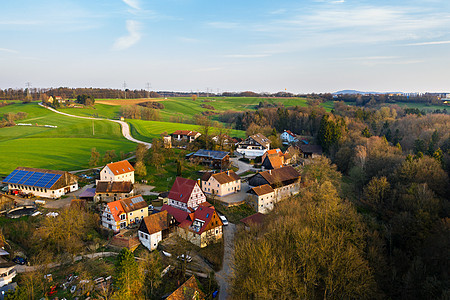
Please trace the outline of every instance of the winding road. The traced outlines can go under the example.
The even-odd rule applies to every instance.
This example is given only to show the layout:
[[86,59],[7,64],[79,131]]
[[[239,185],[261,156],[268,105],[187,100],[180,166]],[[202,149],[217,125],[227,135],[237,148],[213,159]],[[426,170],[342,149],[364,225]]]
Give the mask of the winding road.
[[91,117],[78,116],[65,113],[59,111],[50,107],[46,106],[45,106],[41,103],[39,103],[40,106],[48,109],[56,113],[67,116],[76,118],[94,120],[100,120],[104,121],[105,120],[117,123],[121,125],[122,131],[122,135],[128,140],[132,142],[137,143],[143,144],[147,146],[147,148],[151,148],[152,144],[147,142],[141,141],[136,139],[131,136],[129,124],[123,121],[108,119],[97,118]]

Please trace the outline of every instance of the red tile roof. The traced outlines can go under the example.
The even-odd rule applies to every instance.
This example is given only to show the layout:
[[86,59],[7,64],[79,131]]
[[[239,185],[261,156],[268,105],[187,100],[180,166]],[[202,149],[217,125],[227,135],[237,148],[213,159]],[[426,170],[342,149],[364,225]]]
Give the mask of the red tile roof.
[[191,136],[195,136],[199,133],[195,131],[183,130],[178,130],[174,132],[173,131],[172,135],[182,135]]
[[133,167],[131,165],[127,160],[123,160],[118,162],[107,164],[107,167],[112,171],[114,175],[119,175],[135,171]]
[[167,211],[169,214],[173,216],[178,223],[181,223],[186,220],[189,219],[189,213],[180,209],[164,204],[161,209],[161,213],[163,211]]
[[120,222],[120,220],[121,220],[119,216],[125,212],[119,199],[118,201],[111,202],[107,204],[116,222]]
[[[199,206],[194,213],[194,220],[197,219],[203,221],[204,223],[203,225],[197,233],[202,234],[205,230],[210,222],[215,212],[215,208],[213,206],[209,207]],[[219,217],[219,224],[215,227],[223,225]]]
[[177,201],[182,202],[187,204],[187,203],[192,192],[197,182],[193,180],[180,177],[177,177],[169,193],[168,198]]
[[171,294],[165,299],[168,300],[190,300],[195,299],[202,300],[206,298],[205,294],[201,291],[199,287],[196,279],[194,275],[192,275],[187,281]]
[[241,222],[248,226],[253,225],[262,225],[266,217],[264,214],[260,213],[257,213],[247,217],[240,220]]
[[226,171],[218,173],[213,173],[209,172],[204,174],[202,178],[203,181],[208,181],[211,176],[215,178],[220,184],[223,184],[236,181],[240,179],[240,177],[232,170],[228,170],[230,171]]

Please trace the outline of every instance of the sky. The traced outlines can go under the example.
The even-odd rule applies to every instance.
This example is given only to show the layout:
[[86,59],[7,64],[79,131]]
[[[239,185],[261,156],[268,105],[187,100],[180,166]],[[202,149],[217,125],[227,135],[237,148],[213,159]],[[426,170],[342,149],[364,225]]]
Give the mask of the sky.
[[0,88],[25,88],[28,81],[35,88],[58,87],[93,87],[116,88],[142,89],[149,83],[152,90],[187,91],[237,91],[310,93],[331,92],[346,89],[383,92],[450,92],[450,1],[446,0],[270,0],[229,0],[223,1],[179,0],[0,0]]

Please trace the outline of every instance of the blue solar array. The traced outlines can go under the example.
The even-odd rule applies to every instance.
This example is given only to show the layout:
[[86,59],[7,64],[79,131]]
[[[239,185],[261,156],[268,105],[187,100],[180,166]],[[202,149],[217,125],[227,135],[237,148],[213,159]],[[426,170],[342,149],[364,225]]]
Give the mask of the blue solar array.
[[22,185],[33,186],[43,188],[50,188],[54,184],[63,176],[59,174],[55,174],[39,172],[20,170],[15,170],[3,180],[3,183],[18,184]]

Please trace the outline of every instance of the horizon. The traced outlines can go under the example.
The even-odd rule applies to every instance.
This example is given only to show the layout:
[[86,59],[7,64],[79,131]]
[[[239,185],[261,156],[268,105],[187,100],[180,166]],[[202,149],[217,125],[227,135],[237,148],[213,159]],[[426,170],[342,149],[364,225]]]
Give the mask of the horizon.
[[205,1],[166,1],[162,3],[134,0],[97,1],[49,0],[38,2],[23,0],[3,4],[2,10],[5,17],[0,22],[0,31],[3,37],[0,47],[1,88],[25,88],[28,81],[32,88],[105,86],[115,89],[123,89],[124,81],[130,90],[146,89],[147,82],[154,91],[218,92],[235,91],[253,91],[257,93],[287,92],[296,94],[309,93],[334,93],[349,88],[359,91],[418,93],[432,92],[443,93],[449,89],[445,70],[450,69],[450,2],[441,0],[415,1],[398,0],[394,5],[388,0],[367,1],[336,0],[284,1],[247,1],[243,3],[233,0],[226,3],[213,3]]

